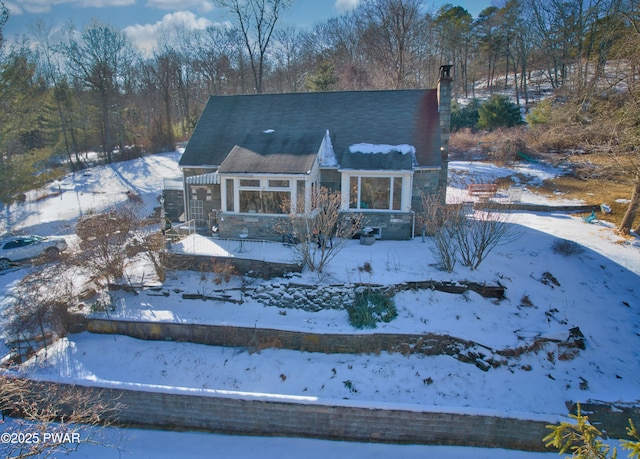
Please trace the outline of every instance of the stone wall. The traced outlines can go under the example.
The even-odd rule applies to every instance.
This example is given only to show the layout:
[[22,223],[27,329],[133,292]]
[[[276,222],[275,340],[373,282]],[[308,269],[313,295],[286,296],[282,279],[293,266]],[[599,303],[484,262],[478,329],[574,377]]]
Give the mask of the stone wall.
[[432,170],[418,170],[414,172],[413,180],[412,199],[411,207],[417,212],[422,208],[422,194],[426,195],[436,193],[441,190],[444,191],[444,188],[439,188],[440,174],[440,169],[434,169]]
[[278,241],[282,241],[282,230],[278,229],[286,227],[287,219],[286,215],[281,217],[272,215],[250,214],[241,214],[219,213],[218,218],[219,236],[225,238],[236,238],[247,229],[249,238],[257,240]]
[[405,409],[383,404],[366,407],[361,403],[345,401],[322,401],[284,396],[279,398],[256,394],[220,392],[213,390],[176,389],[154,386],[137,386],[135,391],[125,388],[101,388],[46,382],[33,383],[33,390],[58,393],[49,386],[65,391],[77,391],[109,406],[115,401],[123,405],[114,419],[123,425],[181,430],[185,429],[234,434],[292,436],[353,441],[399,443],[455,445],[545,451],[542,439],[547,432],[546,425],[558,420],[540,417],[531,420],[503,417],[497,415],[456,412],[438,412],[426,407],[415,406]]
[[230,264],[235,267],[239,275],[247,275],[266,279],[270,279],[276,277],[281,277],[289,273],[298,273],[302,271],[302,266],[298,264],[273,262],[240,258],[220,257],[200,255],[182,254],[170,253],[167,267],[170,269],[201,271],[203,264],[214,263]]
[[400,334],[378,333],[348,334],[326,334],[269,329],[254,327],[243,327],[215,325],[128,321],[91,318],[87,320],[87,330],[92,333],[109,334],[118,334],[145,340],[176,341],[218,346],[245,347],[254,351],[267,348],[277,348],[310,352],[356,354],[386,352],[418,353],[426,355],[444,355],[457,356],[465,355],[466,350],[474,347],[475,343],[446,335],[426,334]]
[[327,309],[345,309],[345,306],[353,302],[358,289],[351,285],[335,285],[317,286],[301,284],[292,282],[282,283],[275,282],[273,283],[264,283],[252,290],[247,290],[246,295],[268,306],[291,309],[300,309],[308,311],[315,312]]
[[[381,239],[390,240],[409,240],[412,236],[414,214],[410,212],[363,212],[364,222],[364,226],[380,229]],[[349,219],[351,214],[345,213]]]
[[300,309],[312,312],[316,312],[326,309],[344,309],[353,302],[357,293],[371,290],[379,292],[385,295],[392,295],[399,291],[428,289],[451,293],[461,294],[468,290],[472,290],[484,297],[500,299],[504,298],[505,288],[498,285],[489,285],[470,282],[460,283],[437,281],[416,281],[390,285],[356,284],[310,285],[287,281],[275,280],[271,282],[266,282],[252,289],[245,289],[245,295],[260,302],[264,305],[288,309]]

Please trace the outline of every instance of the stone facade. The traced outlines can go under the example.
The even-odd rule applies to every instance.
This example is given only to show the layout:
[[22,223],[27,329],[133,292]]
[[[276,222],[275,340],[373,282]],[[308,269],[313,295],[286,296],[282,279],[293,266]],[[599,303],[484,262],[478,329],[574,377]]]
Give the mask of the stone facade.
[[237,238],[247,230],[248,239],[272,241],[282,241],[282,233],[286,232],[287,218],[286,216],[279,217],[270,215],[250,214],[239,214],[223,213],[218,215],[217,221],[219,237],[226,238]]
[[412,201],[412,209],[422,209],[422,194],[427,195],[437,193],[440,177],[440,169],[422,169],[424,170],[415,171],[413,178]]

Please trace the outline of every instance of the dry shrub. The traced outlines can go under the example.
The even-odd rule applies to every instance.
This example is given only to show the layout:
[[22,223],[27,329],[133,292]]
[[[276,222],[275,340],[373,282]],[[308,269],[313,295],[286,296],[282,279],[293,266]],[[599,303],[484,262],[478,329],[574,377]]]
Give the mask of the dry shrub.
[[0,417],[0,430],[5,435],[18,435],[22,438],[31,439],[31,442],[4,442],[2,447],[5,457],[52,457],[65,456],[76,450],[83,444],[97,444],[106,445],[102,432],[95,426],[107,426],[111,424],[124,405],[117,400],[109,400],[98,390],[85,390],[75,387],[34,382],[26,379],[0,374],[0,411],[16,418],[6,425],[4,419]]
[[213,265],[213,271],[216,275],[214,281],[216,285],[221,285],[224,283],[224,290],[225,290],[232,277],[238,275],[238,271],[234,265],[228,262],[221,263],[215,262]]
[[[344,247],[347,241],[357,234],[365,224],[363,214],[350,213],[348,219],[340,212],[342,197],[340,191],[333,191],[325,187],[314,188],[311,194],[311,209],[305,209],[304,199],[298,199],[298,207],[295,212],[288,214],[288,218],[283,222],[275,227],[275,231],[294,243],[293,249],[303,266],[322,277],[326,267]],[[286,201],[283,205],[283,210],[290,212],[292,202]]]
[[522,296],[520,303],[521,306],[528,307],[533,307],[534,305],[530,298],[527,294],[526,294]]
[[528,131],[524,128],[502,128],[486,133],[482,138],[481,144],[487,149],[490,159],[500,164],[504,164],[510,162],[522,160],[518,153],[523,153],[529,156],[532,156],[532,151],[528,145]]
[[268,349],[282,349],[283,345],[281,341],[278,337],[275,337],[271,338],[259,340],[257,347],[257,352],[260,352],[261,350]]
[[577,243],[573,241],[565,239],[557,239],[552,245],[552,249],[554,253],[566,256],[576,255],[580,254],[584,252],[584,247]]
[[458,131],[451,133],[449,143],[449,150],[453,155],[460,154],[464,154],[469,152],[481,150],[481,134],[475,133],[469,128],[465,128]]

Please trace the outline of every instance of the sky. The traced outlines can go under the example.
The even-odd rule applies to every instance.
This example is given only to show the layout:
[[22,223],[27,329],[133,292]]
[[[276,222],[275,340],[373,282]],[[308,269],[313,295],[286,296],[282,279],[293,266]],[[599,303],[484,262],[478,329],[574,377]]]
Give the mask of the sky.
[[[204,28],[210,25],[222,24],[233,19],[229,14],[218,6],[215,0],[2,0],[11,13],[3,32],[8,41],[17,36],[31,33],[39,20],[53,29],[72,23],[81,30],[94,18],[125,31],[135,43],[147,43],[160,34],[161,30],[174,24],[181,23],[193,28]],[[296,0],[292,6],[282,14],[281,26],[297,26],[301,28],[310,28],[317,24],[354,8],[360,0]],[[502,0],[428,0],[423,3],[427,9],[437,9],[448,3],[464,7],[474,18],[485,8]]]

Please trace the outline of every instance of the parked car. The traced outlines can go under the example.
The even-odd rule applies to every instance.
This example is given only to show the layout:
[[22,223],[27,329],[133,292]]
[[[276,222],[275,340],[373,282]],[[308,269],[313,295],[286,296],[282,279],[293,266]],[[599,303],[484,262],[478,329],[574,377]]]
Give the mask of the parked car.
[[65,250],[67,246],[66,240],[62,238],[45,237],[34,235],[23,235],[21,236],[15,236],[6,238],[0,241],[0,270],[8,269],[13,262],[34,258],[44,255],[50,258],[54,258],[58,256],[60,252]]

